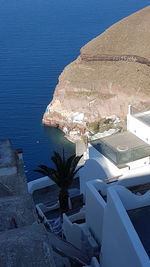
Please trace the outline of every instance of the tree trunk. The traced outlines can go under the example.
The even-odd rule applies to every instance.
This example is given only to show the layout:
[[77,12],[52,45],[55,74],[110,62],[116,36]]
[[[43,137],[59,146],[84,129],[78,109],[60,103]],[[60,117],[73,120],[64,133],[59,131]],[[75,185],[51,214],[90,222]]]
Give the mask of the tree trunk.
[[69,208],[68,203],[68,191],[66,190],[60,190],[59,196],[59,200],[61,213],[63,213],[67,212]]

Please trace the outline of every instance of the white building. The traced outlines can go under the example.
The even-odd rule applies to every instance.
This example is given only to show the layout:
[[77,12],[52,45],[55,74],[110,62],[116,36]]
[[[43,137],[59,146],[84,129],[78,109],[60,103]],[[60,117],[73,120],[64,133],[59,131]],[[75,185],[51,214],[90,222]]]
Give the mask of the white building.
[[85,202],[85,206],[79,213],[69,216],[64,213],[63,220],[63,231],[65,236],[68,241],[85,253],[90,257],[93,256],[90,267],[127,267],[150,267],[150,262],[149,258],[150,254],[150,240],[149,236],[150,214],[150,191],[140,196],[140,191],[141,187],[139,187],[139,192],[135,194],[126,188],[115,183],[108,185],[101,180],[93,180],[86,183]]
[[145,183],[149,181],[150,169],[150,111],[145,112],[141,113],[133,113],[133,108],[129,107],[129,112],[127,116],[127,131],[125,132],[102,138],[93,142],[89,146],[89,160],[87,160],[84,166],[80,171],[80,183],[81,193],[84,193],[85,189],[85,185],[87,181],[100,178],[98,179],[106,180],[106,182],[110,182],[118,180],[123,180],[129,178],[137,178],[137,179],[133,181],[131,179],[126,183],[131,183],[131,185],[135,183]]
[[146,191],[150,188],[150,137],[149,133],[150,129],[150,112],[138,113],[134,113],[130,106],[127,118],[127,132],[108,137],[103,138],[97,142],[89,146],[89,158],[80,172],[80,187],[81,191],[84,195],[85,205],[79,213],[69,216],[63,215],[63,231],[66,239],[74,245],[79,247],[81,251],[86,252],[90,258],[92,254],[91,267],[150,267],[150,240],[149,236],[150,214],[150,191]]

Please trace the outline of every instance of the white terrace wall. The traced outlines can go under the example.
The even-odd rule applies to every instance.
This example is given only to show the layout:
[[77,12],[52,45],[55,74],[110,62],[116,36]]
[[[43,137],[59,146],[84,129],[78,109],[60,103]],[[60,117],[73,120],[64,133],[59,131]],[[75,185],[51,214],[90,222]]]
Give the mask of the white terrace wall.
[[104,214],[103,227],[102,243],[101,254],[101,266],[104,267],[134,267],[150,267],[150,261],[138,236],[129,218],[121,200],[115,188],[122,186],[116,186],[108,188],[107,203]]
[[73,220],[76,220],[85,218],[85,214],[84,211],[80,211],[77,215],[76,213],[73,217],[73,215],[69,217],[64,213],[63,216],[63,232],[68,242],[69,242],[81,250],[82,248],[82,242],[83,230],[81,225],[80,224],[72,223]]
[[36,190],[46,187],[50,186],[55,184],[54,181],[53,181],[47,176],[40,178],[39,179],[28,182],[28,192],[31,194]]
[[93,180],[98,179],[102,179],[107,178],[107,176],[100,164],[94,159],[88,159],[83,168],[79,171],[80,181],[80,193],[85,195],[86,185],[87,182]]
[[84,194],[85,196],[85,192],[86,184],[87,182],[95,179],[99,179],[104,180],[113,176],[120,176],[118,175],[122,174],[122,170],[119,169],[108,159],[95,149],[93,146],[89,145],[89,160],[87,160],[83,168],[79,171],[80,181],[80,193]]
[[127,210],[139,208],[150,205],[150,190],[149,190],[143,195],[137,195],[133,193],[129,190],[126,188],[122,186],[115,186],[114,188],[116,191],[118,195],[118,196],[123,204],[124,208]]
[[[137,118],[135,113],[135,115],[129,114],[127,116],[127,130],[134,134],[135,135],[148,144],[150,144],[150,128],[147,124],[142,121],[138,119],[138,116]],[[150,112],[143,112],[145,113],[141,113],[143,114],[150,113]]]
[[117,166],[113,163],[107,158],[97,150],[91,145],[89,143],[89,159],[95,159],[101,166],[102,170],[98,177],[96,178],[99,178],[103,180],[106,178],[110,177],[115,175],[116,176],[120,175],[120,170],[116,167]]
[[76,220],[85,219],[85,210],[84,208],[80,210],[80,212],[70,216],[69,217],[65,214],[63,214],[63,223],[62,230],[63,228],[63,233],[65,236],[67,241],[74,245],[76,247],[82,252],[88,256],[90,257],[94,255],[94,253],[98,251],[98,245],[88,229],[86,223],[83,223],[79,224],[75,222]]
[[[115,182],[111,183],[110,184],[105,182],[105,181],[98,179],[96,181],[98,185],[98,189],[101,193],[101,194],[105,196],[107,195],[107,191],[108,187],[112,187],[118,185],[125,186],[123,187],[129,188],[135,186],[144,184],[149,183],[150,183],[150,175],[146,174],[148,175],[136,177],[130,177],[125,179],[121,179]],[[88,182],[88,186],[93,183]],[[150,203],[148,203],[145,205],[150,205]],[[134,196],[133,193],[132,195]],[[143,202],[142,205],[144,204]],[[129,190],[128,192],[130,192]]]
[[98,191],[100,189],[101,185],[101,181],[99,180],[95,180],[87,183],[86,188],[86,223],[88,228],[93,234],[96,240],[99,244],[101,244],[102,238],[102,231],[103,221],[104,211],[106,204],[106,203]]

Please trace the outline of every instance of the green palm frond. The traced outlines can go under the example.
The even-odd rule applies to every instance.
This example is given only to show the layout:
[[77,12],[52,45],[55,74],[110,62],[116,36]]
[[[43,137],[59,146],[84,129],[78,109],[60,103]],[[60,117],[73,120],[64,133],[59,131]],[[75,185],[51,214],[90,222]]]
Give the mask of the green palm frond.
[[61,174],[61,172],[63,168],[63,164],[64,166],[63,161],[63,160],[61,156],[58,152],[54,152],[54,154],[51,158],[51,159],[53,162],[59,174],[60,172]]
[[75,158],[75,154],[74,154],[68,158],[65,163],[64,170],[65,168],[65,177],[68,177],[68,173],[70,176],[70,170],[71,172],[73,162]]
[[36,172],[42,173],[43,174],[47,176],[49,176],[49,167],[48,167],[45,165],[40,165],[38,166],[40,169],[33,170]]
[[77,173],[78,171],[79,173],[79,170],[84,166],[82,166],[78,167],[73,173],[74,178],[75,177]]
[[51,168],[45,165],[38,165],[39,169],[33,171],[43,174],[44,176],[48,176],[51,179],[57,184],[60,189],[59,199],[60,203],[60,206],[62,213],[68,210],[68,200],[67,202],[68,196],[68,190],[72,183],[74,178],[78,178],[76,176],[78,172],[83,166],[81,166],[77,167],[78,164],[82,156],[77,156],[74,154],[69,157],[70,158],[65,158],[64,148],[63,151],[62,156],[59,152],[54,152],[53,157],[52,155],[51,159],[55,166],[54,168]]
[[75,175],[78,171],[78,170],[82,168],[82,166],[80,167],[79,168],[76,172],[76,169],[78,164],[83,155],[79,156],[76,156],[74,159],[73,164],[72,162],[71,174],[74,178],[75,176]]
[[53,180],[60,188],[64,190],[69,188],[78,171],[83,167],[81,166],[77,168],[78,163],[82,156],[77,156],[74,154],[69,157],[70,158],[65,159],[64,149],[63,148],[63,153],[61,156],[58,152],[54,152],[54,154],[51,158],[55,166],[55,168],[51,168],[45,165],[40,165],[37,167],[41,168],[33,171],[41,173],[46,176],[47,176]]

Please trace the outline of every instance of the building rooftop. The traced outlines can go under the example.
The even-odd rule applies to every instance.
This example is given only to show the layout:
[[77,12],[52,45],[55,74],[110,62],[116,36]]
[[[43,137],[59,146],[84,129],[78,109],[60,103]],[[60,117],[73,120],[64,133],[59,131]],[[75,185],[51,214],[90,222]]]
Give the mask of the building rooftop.
[[147,206],[143,207],[130,210],[127,211],[128,214],[137,233],[148,255],[150,258],[150,241],[149,234],[150,218],[150,206]]
[[133,134],[129,132],[123,132],[125,133],[121,133],[114,135],[105,137],[92,142],[92,145],[101,153],[108,158],[117,165],[123,164],[137,160],[141,158],[143,158],[150,155],[150,145],[147,144],[139,138]]

